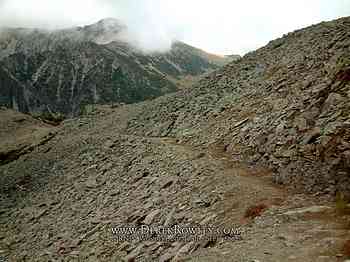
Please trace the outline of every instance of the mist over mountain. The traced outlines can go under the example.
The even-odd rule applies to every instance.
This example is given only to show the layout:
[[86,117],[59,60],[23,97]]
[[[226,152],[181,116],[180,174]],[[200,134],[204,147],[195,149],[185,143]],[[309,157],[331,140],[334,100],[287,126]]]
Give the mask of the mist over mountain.
[[[150,52],[140,48],[136,42],[131,45],[127,26],[118,20],[112,18],[108,18],[91,25],[58,30],[15,28],[4,28],[0,37],[0,104],[20,111],[38,114],[45,112],[51,113],[58,113],[70,116],[78,115],[88,104],[123,103],[132,103],[154,98],[161,95],[178,90],[182,84],[189,86],[192,80],[187,77],[195,77],[217,68],[232,60],[227,58],[210,54],[198,49],[180,42],[172,42],[170,50],[159,52]],[[186,81],[179,83],[186,77]]]
[[106,17],[114,17],[120,19],[129,29],[129,39],[135,42],[145,50],[169,50],[173,39],[182,41],[212,53],[221,54],[238,54],[242,55],[265,45],[269,40],[279,37],[288,32],[317,23],[330,20],[350,14],[350,2],[346,0],[309,0],[281,1],[277,0],[261,1],[254,0],[238,1],[219,0],[215,1],[203,1],[199,2],[195,0],[86,0],[44,0],[1,0],[0,5],[0,26],[42,28],[50,30],[81,26],[94,23]]
[[[33,29],[40,28],[50,32],[67,28],[77,27],[84,27],[89,24],[93,24],[100,20],[105,22],[98,27],[107,27],[111,26],[110,22],[115,21],[118,16],[119,23],[125,25],[127,29],[123,33],[123,40],[146,52],[161,52],[170,51],[172,42],[176,39],[182,41],[182,30],[180,25],[173,19],[166,19],[172,16],[168,9],[164,9],[165,5],[152,3],[153,0],[144,2],[136,1],[128,1],[92,0],[84,1],[78,0],[73,2],[65,0],[59,2],[55,1],[49,0],[44,3],[39,0],[32,0],[24,2],[17,0],[10,1],[6,0],[0,2],[0,35],[1,33],[1,28],[29,28]],[[80,11],[82,6],[84,6],[84,12]],[[106,17],[112,17],[109,19],[103,19]],[[111,38],[116,36],[111,34]]]

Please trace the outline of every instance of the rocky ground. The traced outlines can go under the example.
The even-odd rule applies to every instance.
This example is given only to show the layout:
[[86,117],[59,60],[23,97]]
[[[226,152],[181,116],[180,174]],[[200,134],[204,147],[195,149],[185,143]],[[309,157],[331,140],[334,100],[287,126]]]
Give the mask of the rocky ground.
[[0,108],[0,135],[1,139],[0,144],[0,164],[4,164],[17,159],[22,155],[29,153],[37,147],[45,143],[54,137],[55,129],[51,126],[33,118],[15,111]]
[[[52,137],[37,145],[14,161],[10,158],[0,168],[0,260],[17,261],[233,261],[237,262],[270,261],[345,261],[350,258],[350,215],[348,202],[349,186],[349,79],[349,17],[321,24],[289,34],[250,54],[201,80],[197,86],[147,102],[112,109],[107,106],[97,108],[84,117],[63,121],[59,127],[44,126]],[[117,241],[117,237],[127,237],[126,233],[116,234],[126,226],[135,228],[158,227],[184,229],[203,227],[221,229],[216,238],[208,240],[208,233],[199,239],[178,240],[184,233],[172,231],[172,241],[159,241],[160,234],[145,235],[147,240],[133,239]],[[8,130],[0,133],[3,141],[12,129],[19,133],[27,128],[10,115],[5,122]],[[34,126],[44,125],[28,118],[29,123]],[[32,141],[27,136],[24,141]]]
[[[299,192],[289,191],[273,183],[271,174],[268,170],[242,165],[219,148],[194,147],[172,138],[142,137],[123,133],[132,107],[127,106],[119,109],[101,109],[94,115],[77,120],[66,121],[58,129],[54,138],[15,161],[1,167],[0,254],[10,261],[171,261],[278,261],[343,261],[347,255],[342,250],[345,240],[349,238],[350,217],[339,213],[335,204],[326,199],[310,197]],[[168,243],[153,241],[123,241],[118,243],[111,231],[114,227],[125,225],[137,227],[144,225],[175,227],[204,226],[238,230],[242,239],[237,240],[199,241],[186,242],[176,241]],[[248,208],[262,206],[262,215],[254,218],[255,213],[247,214]]]

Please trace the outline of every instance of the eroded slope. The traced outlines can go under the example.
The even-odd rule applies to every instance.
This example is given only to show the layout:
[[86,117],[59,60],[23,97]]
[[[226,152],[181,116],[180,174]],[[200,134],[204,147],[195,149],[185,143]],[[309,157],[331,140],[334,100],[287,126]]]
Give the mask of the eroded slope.
[[129,132],[158,136],[174,136],[194,144],[218,144],[235,158],[257,164],[263,164],[274,170],[276,182],[305,189],[311,192],[329,193],[334,194],[338,190],[349,195],[350,183],[349,170],[350,158],[350,115],[350,55],[350,18],[345,18],[334,21],[320,24],[291,33],[282,38],[270,42],[267,46],[248,54],[242,59],[231,64],[202,80],[195,88],[158,99],[156,103],[145,103],[143,113],[129,123]]

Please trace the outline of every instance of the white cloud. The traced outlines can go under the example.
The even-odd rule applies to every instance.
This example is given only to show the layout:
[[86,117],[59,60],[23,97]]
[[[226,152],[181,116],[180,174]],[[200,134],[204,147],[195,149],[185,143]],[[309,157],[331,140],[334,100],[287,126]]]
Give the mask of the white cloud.
[[97,20],[108,15],[113,15],[112,10],[111,11],[107,2],[95,0],[83,0],[85,1],[77,0],[3,0],[2,4],[0,4],[0,25],[6,26],[43,27],[51,29],[89,23]]
[[130,29],[130,39],[147,49],[166,49],[174,38],[178,39],[212,52],[219,53],[244,53],[261,46],[273,39],[291,31],[325,20],[330,20],[342,16],[350,15],[350,0],[295,0],[291,1],[271,0],[218,0],[214,1],[204,0],[71,0],[4,0],[0,1],[0,25],[6,26],[43,27],[51,29],[93,23],[105,17],[115,17],[124,21]]

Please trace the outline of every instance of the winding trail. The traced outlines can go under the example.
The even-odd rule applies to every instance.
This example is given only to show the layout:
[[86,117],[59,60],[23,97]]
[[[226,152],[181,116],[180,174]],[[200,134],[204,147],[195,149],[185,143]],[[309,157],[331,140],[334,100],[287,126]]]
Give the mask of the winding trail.
[[[343,261],[347,257],[342,252],[343,242],[350,237],[350,217],[338,213],[332,202],[318,200],[310,196],[286,190],[283,186],[278,186],[272,182],[272,173],[267,170],[248,167],[236,162],[232,161],[226,153],[219,149],[214,148],[206,149],[200,149],[178,143],[176,139],[170,138],[152,138],[154,142],[170,147],[179,154],[185,154],[196,159],[201,158],[201,160],[222,168],[211,178],[211,182],[226,186],[220,188],[222,195],[220,203],[213,212],[219,215],[217,221],[221,221],[219,225],[227,228],[240,226],[245,234],[243,241],[222,243],[209,249],[201,249],[186,258],[190,261],[268,261],[272,262],[295,261],[302,262],[313,261]],[[268,207],[262,214],[254,219],[245,217],[247,209],[259,205]]]
[[[343,262],[346,257],[342,250],[345,240],[350,239],[350,216],[338,214],[333,202],[287,190],[272,182],[272,174],[267,170],[255,167],[249,167],[231,160],[230,156],[218,148],[200,148],[181,143],[174,138],[144,137],[115,132],[120,123],[110,114],[111,119],[103,119],[99,122],[73,121],[62,127],[52,139],[15,161],[0,167],[0,181],[3,186],[0,193],[0,256],[12,261],[136,261],[195,261],[274,262],[295,261],[299,262],[330,261]],[[243,239],[239,241],[229,241],[176,243],[143,242],[117,243],[108,230],[115,225],[141,225],[145,223],[156,225],[187,225],[192,223],[230,229],[239,229]]]

